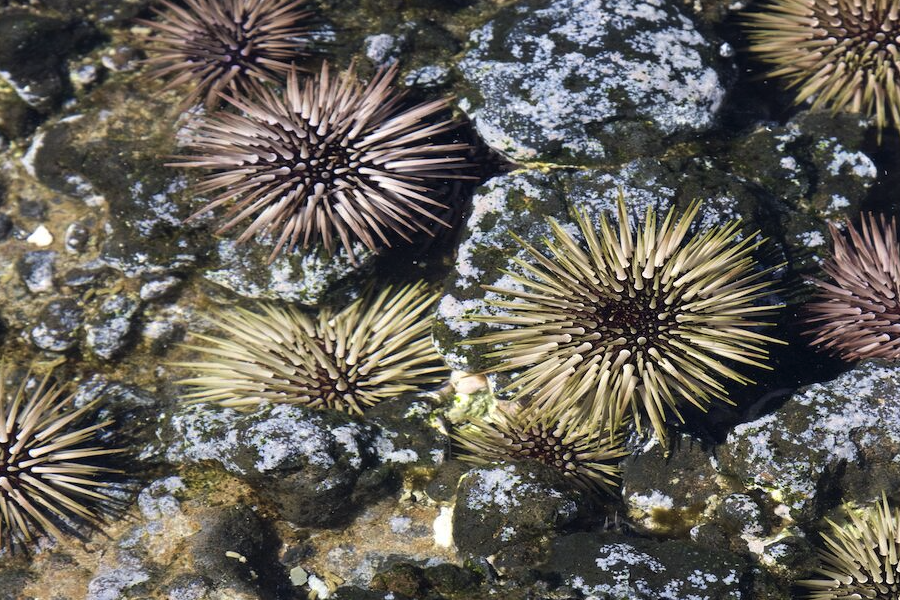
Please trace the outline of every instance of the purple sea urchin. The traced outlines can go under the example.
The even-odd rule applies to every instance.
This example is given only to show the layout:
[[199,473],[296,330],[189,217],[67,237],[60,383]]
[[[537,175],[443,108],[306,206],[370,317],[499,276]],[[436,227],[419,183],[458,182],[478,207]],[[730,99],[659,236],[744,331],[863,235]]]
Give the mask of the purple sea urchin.
[[499,314],[476,316],[474,320],[507,327],[466,342],[500,346],[486,356],[500,360],[491,371],[520,371],[508,388],[528,405],[526,412],[531,422],[559,422],[573,417],[593,428],[617,431],[630,409],[640,426],[641,412],[647,416],[660,440],[664,441],[667,411],[681,419],[678,404],[686,401],[704,410],[713,397],[728,401],[723,379],[744,383],[751,381],[728,364],[737,363],[766,368],[764,343],[776,341],[754,330],[765,323],[758,320],[779,307],[755,305],[768,294],[770,270],[757,270],[751,253],[760,245],[751,236],[739,241],[740,223],[734,222],[686,238],[700,205],[694,202],[678,223],[672,210],[660,226],[651,207],[635,232],[628,219],[623,196],[618,199],[619,234],[615,234],[604,215],[597,230],[585,212],[577,214],[577,224],[586,242],[586,249],[565,227],[550,219],[553,238],[545,240],[550,257],[516,237],[533,260],[515,260],[523,274],[509,273],[521,290],[485,286],[505,299],[488,301]]
[[820,289],[818,300],[807,305],[808,316],[806,322],[813,326],[808,335],[814,336],[811,345],[820,345],[849,361],[867,358],[900,359],[900,247],[898,243],[895,218],[889,222],[882,216],[879,220],[871,214],[862,218],[860,231],[848,224],[848,237],[833,225],[829,225],[834,245],[833,257],[822,267],[835,283],[817,282]]
[[761,60],[774,65],[768,76],[785,78],[791,87],[797,88],[797,103],[812,99],[814,107],[825,107],[835,111],[849,111],[875,117],[879,132],[890,123],[900,129],[900,3],[896,0],[765,0],[757,12],[749,13],[746,18],[751,43],[750,48]]
[[101,516],[90,504],[108,504],[111,498],[101,490],[110,486],[98,477],[113,470],[84,462],[88,459],[120,452],[96,446],[88,446],[98,430],[109,425],[111,420],[77,429],[77,424],[95,405],[89,404],[77,409],[73,405],[73,395],[64,396],[64,388],[49,384],[49,374],[30,395],[26,391],[26,380],[21,384],[11,402],[6,396],[3,377],[0,377],[0,542],[7,547],[19,541],[31,541],[37,533],[44,532],[61,539],[62,533],[57,525],[58,520],[74,517],[96,524]]
[[850,523],[840,526],[829,520],[833,537],[822,533],[826,548],[819,550],[820,565],[815,571],[822,577],[798,582],[811,591],[805,596],[811,600],[849,600],[853,599],[896,600],[900,595],[900,510],[891,508],[884,494],[882,502],[860,514],[850,511]]
[[561,472],[583,490],[592,493],[602,492],[611,493],[619,476],[618,460],[629,453],[622,446],[620,435],[604,436],[599,431],[591,433],[571,427],[566,422],[529,424],[524,421],[518,412],[511,413],[504,409],[497,409],[488,420],[475,421],[458,429],[452,436],[461,452],[459,458],[470,463],[481,464],[505,460],[536,460]]
[[443,381],[449,373],[431,343],[431,311],[437,298],[420,283],[395,292],[389,287],[377,295],[361,298],[339,312],[324,307],[315,317],[292,307],[282,308],[263,303],[259,313],[241,309],[220,312],[216,323],[229,337],[194,336],[209,345],[187,346],[206,355],[205,361],[176,364],[197,371],[201,375],[181,382],[196,389],[185,397],[190,400],[216,402],[227,407],[243,407],[265,402],[299,403],[314,408],[330,408],[358,414],[385,399]]
[[148,40],[151,57],[145,61],[153,67],[152,77],[172,77],[165,89],[191,84],[193,88],[183,104],[190,105],[203,95],[207,107],[212,108],[220,102],[219,93],[228,90],[245,89],[252,82],[281,83],[290,71],[294,60],[305,55],[309,31],[305,25],[312,15],[305,0],[184,0],[184,7],[168,0],[159,0],[165,10],[154,9],[160,21],[139,21],[155,32]]
[[221,112],[202,119],[193,132],[191,145],[197,155],[185,157],[178,165],[212,170],[195,191],[218,194],[194,218],[231,202],[221,233],[246,220],[253,220],[237,240],[241,243],[259,234],[274,233],[277,239],[270,261],[285,247],[290,251],[300,243],[306,247],[321,240],[331,253],[338,239],[353,259],[352,243],[358,240],[373,251],[391,244],[390,236],[397,235],[409,241],[413,232],[431,233],[435,224],[449,226],[438,214],[447,207],[439,201],[429,183],[459,177],[456,172],[470,166],[460,154],[469,147],[464,143],[430,144],[431,138],[457,127],[452,119],[429,122],[450,105],[445,98],[405,109],[401,95],[392,86],[397,66],[381,70],[367,86],[360,83],[351,69],[342,75],[332,77],[326,64],[319,75],[301,86],[293,70],[283,96],[258,86],[251,95],[226,96],[227,102],[244,113]]

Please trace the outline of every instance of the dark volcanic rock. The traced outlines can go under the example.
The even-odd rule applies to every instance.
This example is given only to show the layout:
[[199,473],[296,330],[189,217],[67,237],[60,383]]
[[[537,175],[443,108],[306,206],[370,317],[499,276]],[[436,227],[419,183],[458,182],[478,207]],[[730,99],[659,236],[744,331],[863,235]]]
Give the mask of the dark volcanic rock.
[[49,112],[60,104],[69,91],[66,58],[73,52],[85,51],[99,40],[96,30],[88,23],[77,20],[68,20],[35,14],[28,10],[14,9],[0,10],[0,75],[12,86],[23,101],[41,112]]
[[61,300],[54,300],[45,305],[38,317],[38,321],[31,331],[31,339],[35,346],[43,350],[58,352],[65,352],[75,347],[78,342],[78,335],[83,322],[83,310],[74,299],[63,299]]
[[[172,135],[166,125],[165,106],[126,94],[126,90],[118,90],[98,101],[98,107],[54,124],[36,134],[29,153],[33,155],[34,172],[43,183],[52,189],[81,199],[91,207],[106,201],[110,210],[101,247],[101,259],[130,277],[179,269],[194,263],[197,253],[206,250],[183,222],[191,213],[187,180],[173,169],[164,166],[165,157],[175,153]],[[104,108],[108,104],[116,109]]]
[[292,405],[263,406],[251,413],[240,413],[233,410],[202,406],[185,407],[179,411],[163,434],[169,460],[174,463],[196,463],[210,461],[258,486],[260,492],[274,500],[284,518],[299,525],[324,526],[341,522],[356,507],[390,484],[390,471],[381,468],[377,448],[379,433],[375,427],[358,423],[345,415],[330,411],[311,411]]
[[813,523],[826,510],[843,500],[866,504],[879,498],[882,490],[895,490],[900,484],[900,423],[895,416],[900,413],[900,369],[891,364],[870,360],[831,381],[812,385],[798,391],[776,412],[734,428],[720,449],[720,468],[726,474],[738,477],[747,487],[767,492],[775,501],[786,505],[792,518],[802,523]]
[[40,251],[31,251],[24,254],[17,263],[17,269],[23,282],[31,293],[49,292],[54,286],[54,263],[57,255],[55,251],[42,250]]
[[579,507],[584,505],[582,495],[573,489],[561,474],[538,463],[529,461],[515,464],[499,464],[472,470],[460,480],[457,495],[457,501],[453,514],[453,536],[457,548],[464,554],[487,557],[507,547],[541,543],[546,536],[566,527],[579,516]]
[[742,579],[746,576],[747,567],[738,557],[721,552],[711,552],[689,542],[679,541],[660,542],[608,533],[575,533],[558,538],[553,542],[549,559],[539,568],[545,575],[582,593],[587,597],[636,600],[656,600],[664,598],[676,600],[743,600]]
[[658,443],[638,450],[622,462],[622,500],[628,508],[628,516],[650,530],[661,534],[685,536],[695,524],[719,491],[716,469],[710,452],[699,443],[688,436],[684,435],[676,438],[674,445],[668,456]]
[[102,359],[109,360],[120,356],[131,341],[141,306],[140,301],[135,298],[123,295],[117,295],[106,299],[100,306],[96,314],[85,325],[86,335],[85,340],[87,348]]
[[627,0],[528,0],[504,8],[492,21],[472,34],[473,46],[458,65],[465,78],[460,105],[469,115],[486,143],[514,161],[573,164],[615,163],[649,153],[657,153],[673,143],[693,137],[711,127],[725,96],[723,69],[727,68],[718,52],[719,42],[705,38],[674,2],[638,3]]

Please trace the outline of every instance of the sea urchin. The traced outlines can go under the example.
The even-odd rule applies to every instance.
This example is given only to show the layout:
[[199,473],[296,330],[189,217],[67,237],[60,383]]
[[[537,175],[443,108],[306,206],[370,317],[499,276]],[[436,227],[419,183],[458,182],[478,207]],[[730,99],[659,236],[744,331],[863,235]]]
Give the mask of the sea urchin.
[[883,216],[878,220],[871,214],[861,219],[861,232],[848,224],[849,240],[833,224],[829,224],[834,246],[834,256],[822,267],[835,283],[817,282],[820,289],[818,300],[807,305],[807,323],[814,326],[808,333],[814,337],[811,343],[831,350],[847,361],[869,358],[900,359],[900,247],[898,243],[895,220],[888,221]]
[[797,90],[797,103],[813,98],[813,107],[826,107],[834,111],[849,111],[875,117],[879,133],[889,122],[900,129],[900,0],[766,0],[760,9],[747,15],[751,50],[759,55],[760,59],[775,66],[768,76],[785,78]]
[[112,423],[107,421],[79,428],[78,423],[95,405],[89,404],[77,409],[73,405],[74,395],[64,396],[64,388],[49,384],[49,374],[29,396],[26,392],[26,378],[11,401],[5,396],[4,376],[0,376],[0,543],[7,547],[21,541],[30,542],[38,532],[45,532],[59,538],[63,536],[57,525],[58,521],[76,517],[96,525],[101,516],[90,504],[109,505],[111,498],[101,490],[110,486],[97,477],[113,470],[87,463],[86,459],[116,453],[121,451],[85,445],[91,441],[98,430]]
[[177,165],[212,170],[195,191],[218,194],[192,219],[231,202],[221,233],[246,220],[253,220],[237,240],[243,242],[258,234],[273,233],[277,239],[270,261],[285,247],[290,251],[300,243],[306,247],[321,240],[331,254],[338,239],[353,259],[352,243],[358,240],[373,251],[390,244],[392,234],[408,240],[414,232],[432,233],[436,224],[449,226],[439,214],[448,208],[438,200],[430,183],[460,177],[454,173],[469,166],[461,153],[469,147],[464,143],[434,144],[430,139],[457,126],[453,119],[431,121],[449,106],[446,98],[406,108],[402,96],[392,86],[397,66],[381,70],[367,86],[357,80],[352,69],[334,78],[325,63],[320,74],[300,85],[296,72],[291,71],[283,97],[258,85],[251,95],[226,96],[226,100],[243,114],[223,112],[202,119],[193,131],[190,145],[198,154],[186,157]]
[[519,290],[485,286],[503,299],[487,301],[498,314],[475,316],[473,320],[507,327],[466,342],[500,346],[486,356],[500,360],[492,371],[522,370],[509,386],[527,406],[531,421],[560,421],[573,414],[590,427],[617,431],[630,408],[640,428],[641,406],[661,441],[665,440],[666,411],[682,419],[677,405],[684,400],[704,410],[711,398],[728,399],[722,378],[744,383],[751,381],[727,364],[735,362],[763,368],[767,353],[762,344],[774,340],[754,330],[765,323],[757,320],[779,307],[755,304],[767,295],[769,270],[757,270],[752,254],[759,244],[751,236],[739,241],[740,223],[735,221],[685,239],[701,205],[694,202],[677,224],[672,209],[659,227],[653,207],[646,209],[645,224],[633,231],[621,194],[618,202],[619,234],[614,233],[604,214],[597,231],[585,212],[577,214],[577,224],[586,243],[585,249],[565,227],[550,219],[554,239],[544,240],[552,258],[516,237],[534,260],[515,260],[522,273],[508,274],[521,286]]
[[604,492],[611,493],[619,476],[618,460],[629,453],[622,447],[620,435],[605,436],[598,432],[589,432],[568,426],[565,422],[528,424],[521,419],[520,413],[499,408],[486,420],[477,420],[458,429],[453,436],[460,451],[459,458],[470,463],[481,464],[506,460],[536,460],[559,471],[571,479],[581,489],[590,493]]
[[184,7],[168,0],[159,0],[165,10],[153,8],[160,21],[140,20],[155,32],[147,40],[152,55],[146,62],[153,67],[152,77],[172,77],[165,89],[171,89],[187,83],[193,87],[183,104],[187,107],[203,96],[209,109],[220,102],[219,93],[225,90],[246,89],[251,82],[281,83],[292,68],[292,62],[306,54],[309,32],[306,26],[313,13],[307,9],[307,0],[184,0]]
[[891,508],[884,494],[881,503],[859,514],[850,511],[851,523],[841,526],[829,521],[834,538],[822,533],[827,549],[819,549],[821,565],[816,569],[821,578],[798,582],[811,591],[806,597],[812,600],[848,600],[857,599],[880,600],[896,600],[900,595],[900,511]]
[[200,372],[199,376],[181,382],[197,389],[185,397],[190,400],[216,402],[227,407],[244,407],[266,402],[298,403],[314,408],[329,408],[360,414],[364,409],[385,399],[443,381],[448,374],[430,339],[432,309],[437,297],[421,284],[406,287],[395,293],[389,287],[376,296],[363,297],[337,313],[325,307],[314,317],[293,307],[283,308],[264,303],[259,313],[241,309],[218,313],[217,325],[229,334],[228,338],[194,335],[209,345],[188,347],[207,355],[206,361],[175,364]]

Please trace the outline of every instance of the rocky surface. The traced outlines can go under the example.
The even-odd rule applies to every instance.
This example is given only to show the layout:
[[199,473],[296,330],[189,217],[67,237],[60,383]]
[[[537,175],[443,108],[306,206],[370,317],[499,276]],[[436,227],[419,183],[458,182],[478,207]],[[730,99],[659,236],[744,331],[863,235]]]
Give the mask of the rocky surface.
[[897,458],[900,454],[900,427],[894,417],[900,402],[900,371],[893,365],[876,362],[866,362],[831,381],[812,385],[799,391],[775,412],[736,427],[721,448],[721,469],[742,479],[749,488],[765,491],[795,520],[809,523],[843,499],[864,504],[877,499],[882,490],[894,490],[900,482]]
[[[96,401],[98,420],[116,420],[99,432],[100,444],[129,448],[114,489],[123,509],[96,529],[76,524],[73,537],[40,540],[29,555],[0,551],[0,599],[157,600],[335,598],[349,600],[582,600],[603,598],[788,600],[811,571],[825,516],[840,520],[842,500],[861,506],[900,487],[897,365],[881,361],[845,366],[807,349],[795,323],[829,249],[828,223],[855,217],[860,210],[896,211],[894,167],[900,146],[893,131],[876,147],[869,125],[855,116],[811,112],[753,77],[760,70],[742,54],[737,22],[747,3],[728,0],[333,0],[317,1],[316,45],[340,69],[355,60],[362,78],[396,61],[411,102],[450,96],[465,125],[452,135],[480,146],[472,181],[453,189],[462,222],[423,249],[398,248],[380,258],[363,253],[360,266],[313,249],[269,260],[266,242],[238,246],[213,215],[184,222],[207,201],[191,190],[195,175],[165,165],[180,151],[188,118],[178,107],[183,90],[162,93],[143,77],[140,17],[152,17],[151,0],[0,0],[0,353],[14,375],[51,369],[74,390],[77,407]],[[689,413],[666,449],[632,435],[620,490],[608,498],[587,498],[552,470],[529,462],[472,466],[455,459],[447,434],[452,424],[489,411],[496,398],[476,373],[492,364],[482,348],[461,343],[487,329],[466,317],[486,311],[484,285],[509,285],[513,258],[525,255],[510,233],[540,248],[549,216],[571,228],[576,209],[596,217],[613,209],[621,188],[633,216],[703,200],[700,229],[741,218],[747,234],[767,238],[757,258],[765,267],[777,267],[781,300],[788,304],[773,332],[790,343],[761,382],[737,392],[737,407],[716,406],[709,415]],[[421,279],[444,283],[434,328],[435,346],[457,372],[446,386],[384,402],[360,417],[283,405],[242,412],[180,402],[187,370],[173,365],[197,357],[180,343],[188,333],[205,333],[212,309],[263,300],[304,306],[340,305],[369,286]],[[502,389],[503,379],[491,376],[487,386]]]
[[717,43],[703,36],[674,3],[657,0],[628,1],[612,0],[528,0],[507,7],[485,26],[471,33],[471,48],[459,64],[468,90],[460,103],[487,144],[515,162],[569,164],[613,163],[644,154],[660,152],[668,145],[711,128],[725,97],[725,78],[721,72],[728,64],[717,55]]

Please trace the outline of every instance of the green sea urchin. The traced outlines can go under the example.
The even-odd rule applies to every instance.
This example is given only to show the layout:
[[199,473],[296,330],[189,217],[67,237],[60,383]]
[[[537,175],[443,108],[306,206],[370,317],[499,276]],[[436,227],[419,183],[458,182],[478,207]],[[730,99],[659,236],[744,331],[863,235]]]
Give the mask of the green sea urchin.
[[896,600],[900,595],[900,510],[891,508],[884,494],[882,502],[860,514],[850,511],[851,522],[845,525],[838,525],[830,521],[832,536],[821,534],[827,548],[819,550],[820,566],[815,570],[822,578],[800,581],[799,583],[810,590],[807,596],[810,600],[850,600],[857,599],[880,600]]
[[751,49],[761,60],[774,65],[768,76],[786,79],[791,87],[797,88],[797,103],[812,99],[813,107],[825,107],[835,111],[849,111],[875,117],[879,132],[890,123],[900,129],[900,2],[896,0],[766,0],[756,12],[749,13],[746,18]]
[[600,492],[612,493],[619,477],[618,460],[629,453],[622,446],[621,435],[608,436],[571,427],[567,422],[528,424],[521,418],[520,413],[497,408],[488,420],[478,420],[463,426],[453,433],[453,438],[460,452],[459,458],[470,463],[481,464],[506,460],[536,460],[561,472],[583,490],[592,494]]
[[74,395],[64,396],[65,388],[48,383],[51,375],[47,375],[32,393],[26,391],[27,377],[11,400],[6,397],[4,377],[0,376],[0,543],[7,547],[21,541],[30,542],[36,534],[43,532],[60,539],[63,535],[58,526],[60,521],[74,517],[97,525],[101,515],[92,505],[110,505],[112,499],[102,491],[110,486],[99,477],[114,470],[90,464],[85,460],[121,452],[90,444],[98,430],[113,423],[107,421],[79,428],[78,424],[96,405],[92,403],[76,409],[73,404]]
[[832,224],[829,225],[834,245],[833,257],[826,262],[822,269],[833,278],[834,283],[817,281],[820,291],[816,301],[807,305],[806,323],[813,327],[807,334],[813,336],[811,345],[820,345],[848,361],[875,358],[900,359],[900,247],[898,243],[895,220],[888,221],[884,216],[877,220],[872,214],[862,218],[860,231],[848,224],[848,237]]
[[682,419],[678,407],[684,400],[704,410],[713,397],[728,401],[723,379],[743,383],[751,381],[728,364],[733,362],[764,368],[768,354],[763,345],[774,340],[754,330],[765,323],[758,320],[779,307],[755,304],[768,295],[770,270],[757,270],[751,253],[760,245],[751,236],[739,241],[740,223],[734,222],[686,238],[700,207],[694,202],[677,224],[672,209],[659,227],[654,209],[647,209],[645,225],[631,228],[622,196],[618,202],[619,232],[617,236],[604,215],[597,230],[583,211],[577,215],[577,223],[586,242],[586,249],[565,227],[550,219],[553,238],[545,240],[550,257],[516,237],[533,260],[515,260],[523,274],[509,273],[522,290],[485,286],[504,299],[487,301],[499,314],[475,316],[473,320],[506,327],[466,342],[500,346],[486,356],[500,360],[490,371],[520,371],[508,388],[529,405],[526,411],[531,422],[557,422],[573,417],[593,428],[617,431],[630,410],[640,426],[641,411],[648,417],[660,440],[664,441],[667,411]]
[[206,360],[176,364],[197,371],[200,375],[181,382],[196,389],[185,397],[193,401],[215,402],[227,407],[243,407],[265,402],[299,403],[314,408],[330,408],[358,414],[385,399],[443,381],[449,373],[431,343],[431,311],[438,297],[420,283],[395,292],[390,288],[358,300],[338,312],[323,307],[315,317],[294,308],[262,304],[259,312],[241,309],[218,312],[216,323],[228,337],[194,336],[208,344],[187,346],[206,355]]
[[153,8],[160,21],[140,20],[154,32],[147,40],[151,56],[146,62],[153,67],[152,77],[172,77],[165,89],[172,89],[182,85],[194,87],[183,103],[187,106],[204,96],[207,109],[219,104],[221,91],[246,89],[252,82],[280,83],[285,79],[296,59],[307,55],[309,32],[307,25],[313,15],[306,0],[184,0],[184,7],[168,0],[159,0],[164,10]]
[[300,85],[296,72],[291,72],[283,97],[259,86],[249,95],[225,96],[226,101],[244,114],[224,111],[202,119],[193,131],[190,145],[197,154],[185,157],[175,165],[212,171],[196,189],[198,194],[217,193],[193,218],[230,203],[220,234],[250,219],[238,242],[271,232],[277,240],[270,261],[284,248],[307,247],[320,241],[331,254],[339,241],[354,261],[353,242],[360,241],[373,252],[391,244],[394,235],[410,241],[412,233],[431,233],[437,225],[449,227],[440,214],[449,208],[441,202],[431,184],[461,177],[455,173],[470,166],[462,154],[470,147],[463,143],[432,143],[432,139],[458,126],[453,119],[434,120],[450,106],[446,98],[405,108],[402,95],[391,86],[397,72],[396,66],[379,71],[367,86],[357,80],[352,68],[338,77],[332,76],[326,63],[320,74]]

